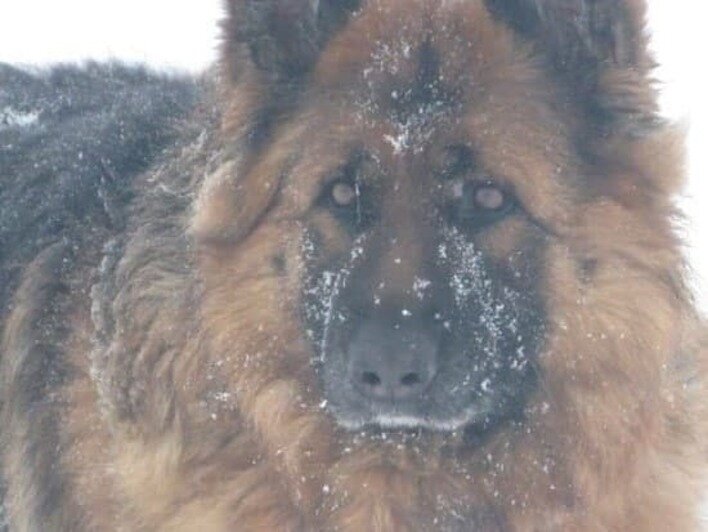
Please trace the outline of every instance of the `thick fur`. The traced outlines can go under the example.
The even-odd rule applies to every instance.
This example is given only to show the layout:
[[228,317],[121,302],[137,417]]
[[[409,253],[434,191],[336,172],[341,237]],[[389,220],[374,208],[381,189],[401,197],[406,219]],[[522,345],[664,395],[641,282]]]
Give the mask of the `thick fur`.
[[[682,138],[658,118],[643,30],[643,1],[531,0],[373,0],[365,2],[278,0],[229,0],[222,70],[200,85],[201,99],[189,120],[176,122],[191,105],[196,86],[123,70],[114,126],[127,128],[119,137],[102,111],[115,92],[100,83],[106,71],[68,72],[98,101],[76,114],[43,116],[28,126],[9,113],[0,126],[2,146],[13,145],[2,165],[3,312],[1,366],[3,473],[10,530],[27,530],[466,530],[497,531],[696,530],[705,472],[705,337],[686,288],[672,197],[681,186]],[[525,208],[492,227],[468,236],[470,243],[503,270],[509,258],[534,248],[531,282],[544,307],[544,340],[532,363],[536,379],[520,414],[471,439],[465,431],[349,432],[327,407],[303,310],[312,243],[321,262],[350,254],[357,241],[319,201],[323,181],[344,164],[352,148],[363,149],[377,162],[377,176],[407,197],[388,195],[383,218],[408,228],[435,172],[440,146],[472,144],[490,173],[504,176]],[[409,264],[417,257],[416,236],[402,232],[395,241]],[[55,83],[5,68],[0,78],[51,87]],[[441,99],[445,112],[411,116]],[[61,139],[70,139],[80,158],[60,149]],[[176,145],[155,156],[178,129]],[[41,172],[29,161],[53,162]],[[98,126],[74,129],[72,119]]]
[[[199,92],[194,81],[156,76],[140,68],[90,64],[82,69],[62,65],[45,72],[29,72],[0,64],[0,246],[0,330],[4,330],[3,364],[17,363],[23,377],[14,384],[3,373],[2,402],[25,409],[24,430],[29,430],[27,455],[16,459],[16,466],[24,462],[38,484],[46,487],[46,495],[38,494],[31,528],[51,529],[50,508],[58,503],[61,481],[54,473],[57,439],[55,405],[48,399],[67,373],[63,349],[58,344],[69,330],[64,316],[56,317],[62,305],[59,295],[67,290],[65,272],[75,269],[88,275],[77,278],[76,290],[89,291],[91,263],[100,258],[100,249],[109,236],[125,229],[125,207],[130,198],[130,180],[150,165],[160,151],[178,136],[177,123],[190,111]],[[2,438],[9,438],[9,427],[19,428],[8,420],[9,411],[5,408]],[[93,258],[80,267],[78,252],[92,249]],[[13,324],[22,327],[25,332],[11,341]],[[35,409],[32,405],[39,400],[46,408]],[[28,312],[20,322],[15,318],[19,313]],[[20,369],[27,363],[35,370]]]
[[0,64],[0,162],[0,255],[3,265],[0,275],[0,298],[4,311],[16,280],[18,270],[42,249],[57,239],[78,233],[76,225],[119,226],[123,223],[120,205],[126,203],[129,179],[144,170],[164,146],[173,140],[177,133],[171,124],[189,111],[198,94],[194,81],[167,78],[148,74],[144,69],[92,64],[81,70],[70,66],[56,67],[50,71],[33,74]]

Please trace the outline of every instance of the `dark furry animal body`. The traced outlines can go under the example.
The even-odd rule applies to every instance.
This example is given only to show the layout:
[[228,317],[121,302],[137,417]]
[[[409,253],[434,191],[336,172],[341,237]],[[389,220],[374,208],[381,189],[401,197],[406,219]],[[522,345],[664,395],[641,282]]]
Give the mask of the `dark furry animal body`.
[[170,79],[118,66],[58,69],[38,76],[0,66],[0,300],[2,307],[0,378],[2,475],[10,530],[377,530],[581,531],[699,529],[698,510],[705,479],[705,336],[686,289],[672,197],[681,185],[681,135],[658,118],[640,0],[476,0],[268,1],[229,0],[221,68],[198,82]]
[[0,65],[0,167],[3,173],[0,188],[0,259],[3,265],[0,280],[0,298],[5,312],[21,268],[43,248],[61,238],[80,233],[84,226],[119,227],[123,224],[121,208],[128,200],[130,178],[145,170],[163,148],[177,137],[175,122],[187,114],[199,96],[195,81],[173,79],[157,76],[139,68],[91,65],[83,69],[61,67],[36,75],[5,65]]
[[[68,66],[57,67],[48,72],[34,73],[0,64],[0,264],[0,332],[17,302],[17,290],[25,270],[38,256],[51,257],[53,271],[44,272],[53,280],[37,290],[36,312],[48,315],[58,312],[60,293],[67,288],[65,272],[78,267],[73,253],[101,245],[125,228],[132,179],[151,165],[160,152],[178,137],[177,123],[190,112],[200,91],[193,80],[169,78],[152,74],[141,68],[92,64],[80,69]],[[29,331],[34,338],[26,348],[29,362],[44,375],[41,383],[34,379],[39,375],[28,371],[23,391],[12,395],[12,401],[27,405],[44,399],[66,374],[61,348],[56,345],[63,335],[51,336],[59,330],[66,330],[59,317],[45,318],[56,323],[32,322]],[[29,420],[30,425],[35,424],[33,437],[43,444],[37,453],[47,453],[44,461],[54,457],[56,441],[52,407]],[[45,482],[49,490],[56,490],[53,481],[36,468],[37,482]],[[90,288],[91,278],[77,279],[76,289],[84,293]],[[36,334],[46,334],[47,342],[41,346]],[[7,428],[1,437],[8,438]]]

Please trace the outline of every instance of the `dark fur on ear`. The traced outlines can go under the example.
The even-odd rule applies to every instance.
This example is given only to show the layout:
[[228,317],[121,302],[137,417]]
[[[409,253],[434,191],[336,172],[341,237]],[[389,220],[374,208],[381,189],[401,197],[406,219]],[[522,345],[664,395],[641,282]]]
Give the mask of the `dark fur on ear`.
[[601,67],[605,66],[636,67],[644,65],[646,60],[646,42],[644,32],[645,0],[485,0],[491,12],[504,20],[518,32],[543,42],[550,53],[554,64],[559,70],[566,71],[581,67]]
[[254,65],[267,76],[270,81],[295,83],[310,71],[327,39],[344,23],[351,12],[358,8],[360,0],[227,0],[228,18],[225,24],[226,55],[227,69],[233,77],[237,75],[235,67],[242,58],[244,45]]
[[[226,84],[238,90],[238,95],[231,98],[222,118],[222,126],[237,145],[247,145],[254,154],[273,141],[272,133],[279,122],[294,106],[304,82],[330,37],[345,24],[350,14],[360,6],[360,0],[226,0],[227,17],[224,23],[224,55],[222,61]],[[234,242],[244,237],[271,205],[277,191],[285,162],[277,158],[256,165],[257,158],[245,158],[239,165],[230,159],[216,169],[200,197],[200,206],[193,219],[192,232],[200,242]]]
[[644,30],[646,6],[645,0],[485,0],[490,12],[537,46],[548,58],[550,67],[566,81],[577,101],[584,106],[590,119],[603,129],[607,127],[636,130],[650,127],[656,120],[656,98],[649,75],[653,63],[647,49],[647,38]]

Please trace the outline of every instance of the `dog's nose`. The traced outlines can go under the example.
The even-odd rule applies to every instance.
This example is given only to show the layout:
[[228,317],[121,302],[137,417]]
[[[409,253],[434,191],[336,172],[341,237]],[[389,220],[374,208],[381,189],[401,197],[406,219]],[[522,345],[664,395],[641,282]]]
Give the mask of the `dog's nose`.
[[405,321],[398,323],[368,318],[355,333],[349,346],[349,362],[348,367],[349,377],[356,389],[366,397],[377,400],[405,400],[419,397],[428,387],[435,376],[438,365],[438,339],[432,331],[426,331],[423,325]]

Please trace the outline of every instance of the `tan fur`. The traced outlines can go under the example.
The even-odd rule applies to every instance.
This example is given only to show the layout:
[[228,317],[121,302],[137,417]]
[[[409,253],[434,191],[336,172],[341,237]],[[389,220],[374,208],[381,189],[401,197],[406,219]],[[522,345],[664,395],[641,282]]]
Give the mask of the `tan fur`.
[[[564,81],[550,80],[526,43],[489,15],[481,2],[373,0],[328,42],[299,101],[273,129],[264,150],[248,151],[246,138],[269,82],[239,51],[220,77],[218,127],[206,104],[186,133],[187,141],[135,186],[147,196],[138,200],[109,284],[94,273],[94,292],[61,296],[73,317],[64,346],[73,377],[58,388],[56,436],[63,442],[55,474],[62,478],[62,501],[51,512],[50,530],[210,531],[231,530],[331,530],[630,531],[697,530],[705,467],[706,342],[682,280],[684,273],[671,196],[680,186],[682,139],[673,129],[659,125],[646,134],[629,134],[620,127],[608,136],[586,138],[595,164],[580,159],[571,142],[584,117],[564,97]],[[406,180],[422,179],[438,160],[436,151],[456,137],[470,138],[484,152],[489,170],[506,176],[552,233],[544,252],[540,288],[548,314],[548,340],[539,360],[542,375],[522,425],[505,427],[481,447],[469,447],[458,435],[428,434],[413,442],[403,434],[379,440],[343,431],[321,407],[321,389],[310,363],[312,353],[298,317],[305,223],[321,229],[325,247],[346,249],[346,237],[328,216],[310,209],[321,176],[353,144],[366,142],[406,189]],[[364,94],[382,108],[390,88],[409,85],[416,70],[411,61],[374,74],[371,90],[358,77],[382,43],[417,45],[438,34],[443,76],[457,84],[465,111],[459,121],[438,126],[424,153],[399,155],[387,138],[398,133],[381,110],[355,121],[352,99]],[[5,434],[9,513],[18,530],[37,530],[30,474],[18,465],[23,435]],[[5,402],[12,403],[14,361],[36,308],[21,289],[3,332]],[[524,242],[541,242],[537,229],[517,221],[491,230],[480,241],[485,251],[500,260]],[[619,68],[603,73],[608,99],[621,92],[639,106],[654,106],[654,96],[640,68],[629,73]],[[413,234],[400,245],[410,263],[420,259]],[[170,194],[157,185],[177,191],[181,208],[158,210]],[[41,274],[29,269],[24,284],[42,284]],[[160,221],[181,233],[161,239]],[[102,327],[98,316],[109,316],[114,325]],[[286,265],[284,273],[274,265],[279,256]]]

